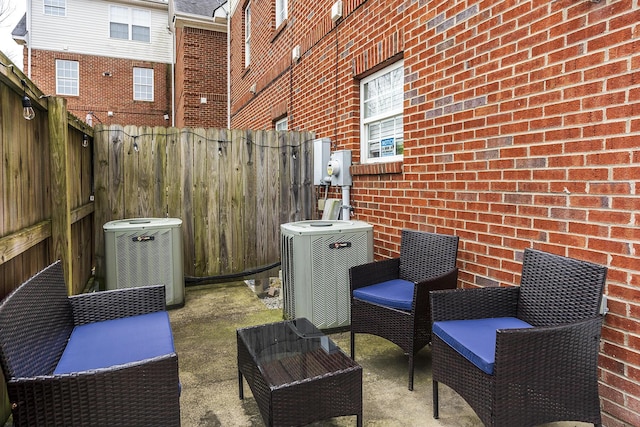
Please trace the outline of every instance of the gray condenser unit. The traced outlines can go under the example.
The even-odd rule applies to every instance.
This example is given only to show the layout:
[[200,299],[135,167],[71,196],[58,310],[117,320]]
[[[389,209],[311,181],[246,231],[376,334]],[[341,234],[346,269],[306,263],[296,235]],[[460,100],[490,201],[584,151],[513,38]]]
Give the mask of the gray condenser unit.
[[182,220],[175,218],[138,218],[112,221],[104,224],[106,277],[106,290],[162,284],[165,286],[167,307],[178,307],[184,305],[183,249],[181,228]]
[[361,221],[300,221],[281,225],[281,264],[283,284],[283,295],[284,315],[289,318],[306,317],[320,329],[330,329],[348,326],[350,322],[349,267],[373,261],[373,226]]

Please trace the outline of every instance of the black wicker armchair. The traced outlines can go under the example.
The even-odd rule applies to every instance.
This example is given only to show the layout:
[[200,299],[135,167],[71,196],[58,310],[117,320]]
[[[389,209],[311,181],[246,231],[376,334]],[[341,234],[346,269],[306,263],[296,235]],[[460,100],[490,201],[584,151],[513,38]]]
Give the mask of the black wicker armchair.
[[[155,356],[110,366],[57,373],[73,332],[84,326],[91,328],[111,322],[129,326],[134,318],[166,320],[164,286],[152,286],[91,293],[68,297],[61,265],[58,261],[35,275],[6,297],[0,305],[0,362],[7,386],[14,426],[180,426],[178,362],[175,351],[163,352],[164,348]],[[141,343],[153,340],[131,331],[130,340],[133,354],[144,352]],[[81,363],[92,363],[98,358],[86,354],[84,346],[77,355]],[[107,346],[111,346],[113,339],[101,339]]]
[[578,421],[601,424],[597,369],[602,318],[599,314],[607,271],[606,267],[526,248],[524,255],[520,286],[431,292],[433,327],[432,354],[434,418],[438,418],[438,383],[446,384],[466,400],[486,426],[525,427],[556,421]]
[[456,265],[459,237],[411,230],[402,230],[400,257],[352,267],[349,271],[351,298],[351,357],[355,359],[355,333],[365,333],[380,336],[398,345],[409,357],[409,390],[413,390],[414,358],[417,352],[429,343],[431,335],[429,294],[431,290],[456,288],[458,271]]

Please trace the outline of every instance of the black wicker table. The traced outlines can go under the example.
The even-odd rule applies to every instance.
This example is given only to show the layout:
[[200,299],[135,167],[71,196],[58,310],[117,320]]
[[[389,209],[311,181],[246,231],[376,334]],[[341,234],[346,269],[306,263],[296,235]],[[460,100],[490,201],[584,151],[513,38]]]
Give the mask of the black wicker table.
[[244,398],[243,385],[243,375],[249,385],[266,425],[271,426],[298,426],[333,417],[356,415],[358,427],[362,426],[362,368],[342,351],[330,338],[326,336],[305,318],[237,329],[237,351],[240,400]]

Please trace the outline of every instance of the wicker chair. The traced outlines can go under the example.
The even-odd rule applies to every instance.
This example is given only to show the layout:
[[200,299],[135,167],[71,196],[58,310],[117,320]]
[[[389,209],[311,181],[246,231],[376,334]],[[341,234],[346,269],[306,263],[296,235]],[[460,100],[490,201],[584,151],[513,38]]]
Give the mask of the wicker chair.
[[418,351],[428,344],[431,336],[429,291],[439,289],[454,289],[457,285],[457,273],[456,262],[459,237],[409,230],[402,230],[400,257],[352,267],[349,271],[351,298],[351,357],[355,359],[355,333],[365,333],[380,336],[398,345],[409,357],[409,390],[413,390],[414,358]]
[[607,271],[606,267],[526,248],[522,268],[521,287],[495,287],[431,292],[433,327],[432,354],[434,418],[438,418],[438,382],[445,383],[466,400],[486,426],[531,426],[556,421],[580,421],[601,425],[601,418],[598,391],[597,367],[602,317],[599,313]]

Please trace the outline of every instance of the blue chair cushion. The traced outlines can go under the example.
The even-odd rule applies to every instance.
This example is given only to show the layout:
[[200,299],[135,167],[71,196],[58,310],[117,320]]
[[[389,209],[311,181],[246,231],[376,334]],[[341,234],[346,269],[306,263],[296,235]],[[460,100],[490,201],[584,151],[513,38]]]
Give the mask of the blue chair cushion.
[[414,283],[403,279],[395,279],[391,280],[360,288],[353,291],[353,296],[358,299],[384,306],[409,311],[412,309],[412,305],[414,292]]
[[171,329],[167,312],[162,311],[147,314],[98,322],[77,326],[73,329],[70,339],[53,374],[65,374],[109,367],[126,364],[172,353],[175,351]]
[[511,317],[502,317],[498,318],[491,318],[467,320],[438,321],[433,323],[432,332],[465,358],[487,374],[493,375],[495,359],[496,331],[502,329],[531,328],[531,325],[517,318]]

